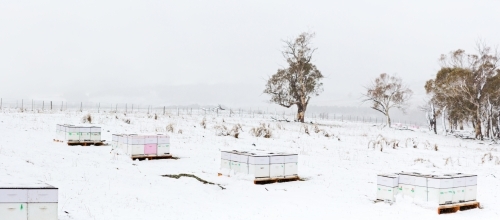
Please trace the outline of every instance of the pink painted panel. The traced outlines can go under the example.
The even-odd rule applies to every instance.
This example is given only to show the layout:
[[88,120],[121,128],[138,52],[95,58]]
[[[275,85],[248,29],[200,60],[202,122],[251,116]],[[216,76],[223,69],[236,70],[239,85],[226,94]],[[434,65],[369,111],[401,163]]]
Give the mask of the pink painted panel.
[[155,154],[156,156],[157,152],[157,144],[145,144],[144,147],[144,154]]

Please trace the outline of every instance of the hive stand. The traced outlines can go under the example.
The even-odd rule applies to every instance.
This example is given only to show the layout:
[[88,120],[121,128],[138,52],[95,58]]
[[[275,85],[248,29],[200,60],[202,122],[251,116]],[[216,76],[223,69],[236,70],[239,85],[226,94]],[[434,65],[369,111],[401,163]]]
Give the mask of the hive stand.
[[454,213],[460,210],[461,211],[463,211],[480,207],[480,203],[476,201],[472,201],[470,202],[458,203],[454,204],[444,205],[440,205],[438,208],[438,214],[453,213]]

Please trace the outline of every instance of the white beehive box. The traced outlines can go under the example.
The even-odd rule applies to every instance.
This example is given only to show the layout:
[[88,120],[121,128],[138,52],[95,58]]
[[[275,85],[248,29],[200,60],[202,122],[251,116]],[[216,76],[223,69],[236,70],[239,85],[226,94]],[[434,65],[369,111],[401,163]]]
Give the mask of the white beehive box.
[[268,154],[256,153],[251,153],[251,154],[248,159],[249,169],[249,174],[251,174],[256,178],[269,178],[270,174],[270,158]]
[[292,154],[282,153],[284,157],[284,163],[285,161],[284,170],[284,176],[287,177],[297,176],[298,174],[298,154]]
[[158,134],[157,137],[158,146],[157,151],[157,155],[160,156],[167,154],[170,154],[170,137],[167,135],[162,134]]
[[449,176],[453,178],[453,194],[452,203],[456,203],[465,202],[465,201],[466,181],[468,177],[467,175],[459,174],[449,174],[445,176]]
[[129,135],[127,138],[127,153],[130,155],[144,155],[144,146],[145,138],[144,136],[134,135]]
[[116,149],[118,148],[119,136],[121,135],[117,134],[112,134],[112,139],[111,141],[112,145],[112,149]]
[[57,220],[58,218],[58,203],[29,203],[28,206],[28,220]]
[[144,135],[144,144],[158,144],[158,136],[154,135]]
[[469,201],[476,201],[477,197],[477,185],[473,185],[475,186],[466,186],[465,188],[465,192],[464,199],[466,202]]
[[83,141],[90,141],[91,139],[91,134],[90,130],[91,131],[90,127],[79,127],[80,139],[78,140]]
[[394,187],[398,187],[399,183],[399,176],[396,174],[380,174],[378,175],[377,176],[377,185],[380,185],[389,187],[393,188]]
[[157,147],[158,145],[157,151],[157,155],[160,156],[167,154],[170,154],[170,144],[158,144]]
[[252,155],[247,152],[241,152],[239,155],[238,159],[239,165],[239,173],[248,174],[249,172],[249,166],[248,161],[249,163],[249,156]]
[[377,199],[379,200],[395,202],[395,196],[397,195],[397,191],[398,191],[397,187],[390,187],[379,185],[377,185]]
[[399,177],[399,184],[402,185],[415,185],[415,177],[420,175],[419,173],[409,172],[400,172],[402,173],[398,173]]
[[79,127],[69,126],[67,127],[66,128],[66,133],[65,131],[66,136],[66,140],[69,141],[79,141],[80,139],[80,132]]
[[158,134],[158,144],[170,144],[170,137],[168,135],[162,134]]
[[399,184],[398,190],[402,195],[404,197],[414,198],[415,196],[415,187],[417,186],[411,185]]
[[58,211],[57,207],[58,199],[58,189],[50,185],[39,183],[32,184],[14,183],[8,183],[0,180],[0,219],[17,220],[58,220]]
[[91,134],[90,140],[95,141],[99,141],[103,140],[101,138],[102,130],[101,132],[101,127],[92,126],[94,127],[90,127],[90,132],[91,132],[90,136]]
[[[11,220],[27,220],[28,218],[28,204],[26,203],[0,203],[0,219]],[[53,219],[57,220],[57,218]]]
[[118,138],[119,142],[118,140],[118,148],[122,150],[123,152],[128,153],[128,141],[127,143],[128,137],[130,135],[125,134],[124,135],[120,135]]
[[454,182],[452,177],[444,176],[432,176],[428,178],[428,195],[429,201],[438,203],[440,205],[445,204],[449,204],[453,203],[453,196],[454,192],[453,187],[453,182]]
[[281,154],[270,154],[270,178],[281,178],[285,176],[285,156]]

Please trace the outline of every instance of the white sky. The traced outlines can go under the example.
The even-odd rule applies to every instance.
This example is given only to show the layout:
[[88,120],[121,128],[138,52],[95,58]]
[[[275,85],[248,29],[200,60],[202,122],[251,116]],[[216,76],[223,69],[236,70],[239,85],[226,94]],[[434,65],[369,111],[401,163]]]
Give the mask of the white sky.
[[5,99],[40,99],[51,100],[178,104],[265,105],[268,96],[262,94],[266,78],[287,63],[281,57],[282,39],[294,38],[303,31],[315,31],[314,46],[318,48],[314,61],[325,76],[323,94],[312,100],[312,105],[339,106],[358,106],[364,85],[382,72],[399,75],[414,91],[413,103],[419,104],[424,96],[424,82],[434,76],[439,68],[437,60],[442,53],[461,48],[471,53],[477,39],[481,38],[491,45],[499,44],[500,1],[489,0],[391,1],[284,1],[209,1],[0,1],[0,96]]

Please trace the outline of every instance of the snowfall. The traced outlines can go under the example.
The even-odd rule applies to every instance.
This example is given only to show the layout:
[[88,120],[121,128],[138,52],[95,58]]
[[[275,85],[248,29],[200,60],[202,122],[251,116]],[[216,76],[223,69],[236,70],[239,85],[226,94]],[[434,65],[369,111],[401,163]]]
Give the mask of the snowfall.
[[[194,114],[159,114],[157,119],[150,113],[128,113],[92,112],[92,125],[102,126],[102,136],[109,144],[113,133],[166,133],[166,125],[173,124],[174,132],[168,133],[171,137],[171,153],[176,159],[134,161],[119,151],[112,150],[111,146],[73,146],[53,141],[56,137],[56,124],[81,124],[85,112],[76,111],[56,112],[21,112],[13,110],[1,110],[0,115],[0,177],[3,182],[33,181],[46,183],[59,188],[58,216],[60,220],[80,219],[326,219],[500,219],[500,158],[499,146],[486,141],[465,140],[450,135],[434,134],[425,127],[410,127],[406,129],[390,128],[375,123],[360,123],[313,119],[313,123],[279,122],[272,120],[270,115],[236,115]],[[437,206],[397,196],[395,203],[373,202],[376,198],[376,175],[402,171],[427,173],[440,172],[478,174],[478,200],[482,208],[437,215]],[[219,176],[221,157],[220,150],[246,150],[250,149],[294,153],[299,153],[298,173],[302,181],[297,181],[259,185],[239,175]],[[230,128],[238,123],[244,128],[238,138],[230,136],[217,136],[213,126],[224,125]],[[272,130],[272,138],[254,137],[249,131],[265,122]],[[183,177],[176,179],[162,176],[162,174],[192,174],[221,186],[204,184],[193,178]],[[373,148],[371,142],[382,139],[399,142],[398,147],[386,146]],[[206,129],[199,123],[206,117]],[[304,125],[308,128],[309,134],[305,133]],[[316,125],[321,131],[316,133]],[[130,124],[123,121],[130,119]]]

